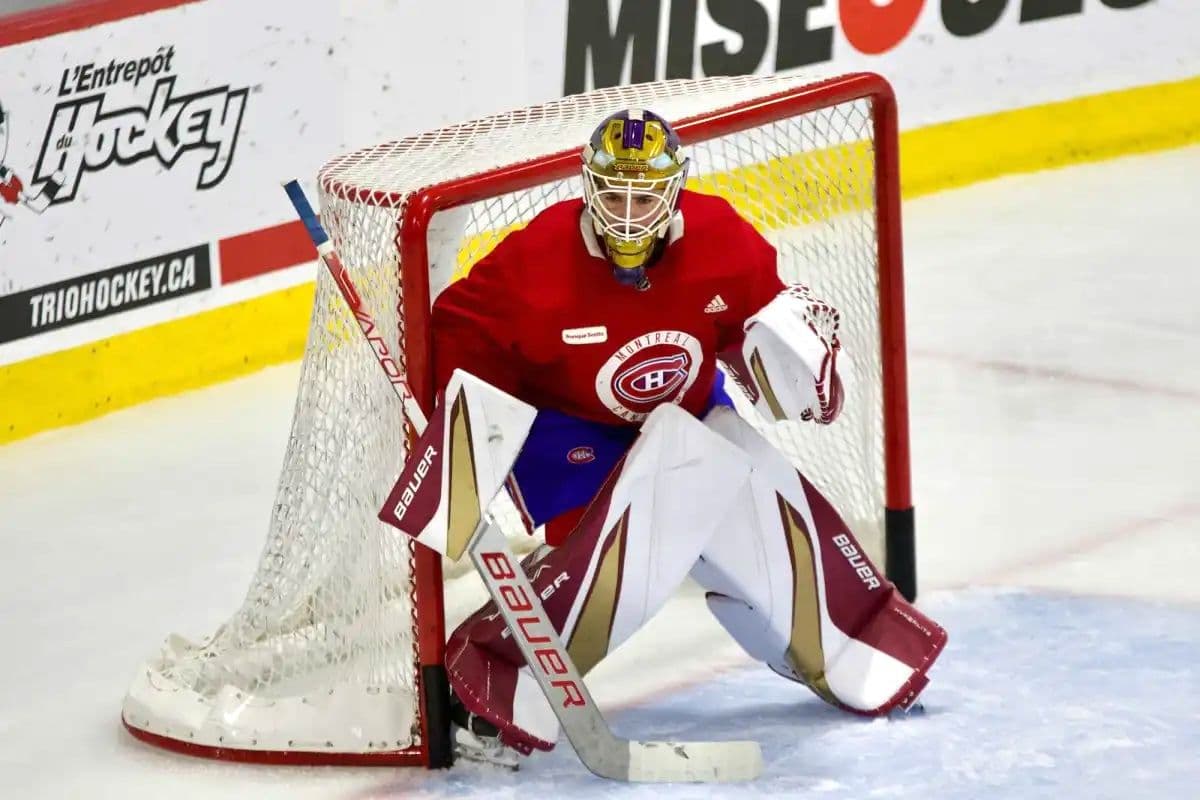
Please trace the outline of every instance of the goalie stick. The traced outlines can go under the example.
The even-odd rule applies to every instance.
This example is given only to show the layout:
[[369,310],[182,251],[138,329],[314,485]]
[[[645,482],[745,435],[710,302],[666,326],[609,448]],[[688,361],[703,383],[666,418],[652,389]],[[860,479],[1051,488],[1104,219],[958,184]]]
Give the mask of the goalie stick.
[[[640,782],[725,782],[753,780],[762,772],[762,758],[757,741],[695,742],[644,741],[620,739],[612,733],[548,618],[545,609],[489,510],[484,510],[465,548],[525,659],[581,761],[593,774],[610,779]],[[419,435],[429,424],[334,248],[296,179],[282,184],[319,254]],[[549,660],[555,662],[552,674],[535,666],[547,662],[547,651],[553,651]],[[555,701],[568,692],[562,704]]]

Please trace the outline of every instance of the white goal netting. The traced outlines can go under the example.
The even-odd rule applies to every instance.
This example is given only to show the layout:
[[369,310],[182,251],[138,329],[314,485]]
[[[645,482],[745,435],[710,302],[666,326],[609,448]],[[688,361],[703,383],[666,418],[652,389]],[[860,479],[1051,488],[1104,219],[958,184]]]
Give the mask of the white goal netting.
[[[407,432],[401,408],[327,274],[320,272],[292,429],[261,562],[242,607],[210,637],[194,644],[176,637],[140,671],[124,707],[128,725],[156,736],[221,749],[326,753],[391,753],[420,748],[412,547],[375,517],[403,462]],[[777,247],[782,278],[802,282],[841,310],[844,368],[851,373],[843,415],[834,426],[794,423],[765,426],[769,436],[831,499],[875,559],[882,563],[884,484],[879,303],[872,100],[859,99],[776,118],[740,111],[747,123],[708,139],[703,123],[681,130],[693,161],[688,188],[725,196]],[[427,232],[428,264],[400,264],[400,222],[410,196],[421,188],[494,170],[506,164],[533,163],[582,144],[600,119],[621,107],[646,107],[676,122],[802,87],[812,79],[776,77],[671,81],[602,90],[409,138],[339,157],[321,170],[321,216],[360,293],[396,353],[404,354],[405,328],[427,320],[404,318],[405,275],[428,274],[433,295],[466,272],[507,233],[552,203],[581,194],[580,178],[532,178],[518,191],[481,192],[481,200],[435,214]],[[451,578],[446,593],[448,625],[463,617],[483,595]],[[524,537],[514,509],[502,515],[511,534]]]

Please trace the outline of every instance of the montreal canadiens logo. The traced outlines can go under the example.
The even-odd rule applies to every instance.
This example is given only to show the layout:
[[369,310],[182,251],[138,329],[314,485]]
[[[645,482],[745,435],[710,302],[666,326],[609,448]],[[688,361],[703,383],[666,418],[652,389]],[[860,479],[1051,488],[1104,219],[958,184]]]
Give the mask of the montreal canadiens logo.
[[671,398],[687,380],[692,360],[687,352],[681,352],[636,363],[617,373],[613,382],[613,388],[618,396],[629,403],[653,403]]
[[579,464],[588,463],[594,461],[596,457],[593,448],[589,446],[578,446],[570,450],[567,454],[567,461],[573,464]]
[[597,374],[596,389],[598,397],[616,416],[629,421],[642,421],[656,405],[666,402],[679,402],[697,378],[703,359],[703,351],[699,341],[689,334],[679,331],[656,331],[636,338],[624,344],[606,361]]

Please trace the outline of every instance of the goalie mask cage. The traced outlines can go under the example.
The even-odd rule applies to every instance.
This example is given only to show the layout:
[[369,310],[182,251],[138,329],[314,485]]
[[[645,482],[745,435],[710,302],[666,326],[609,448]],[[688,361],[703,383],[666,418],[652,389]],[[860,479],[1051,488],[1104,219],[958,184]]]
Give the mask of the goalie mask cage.
[[[843,413],[833,425],[762,423],[738,396],[738,408],[828,495],[869,553],[910,598],[915,592],[907,420],[896,109],[890,86],[878,75],[860,73],[819,81],[797,76],[677,80],[598,90],[339,156],[323,168],[318,179],[323,220],[360,294],[393,348],[417,398],[428,410],[432,400],[429,323],[432,299],[511,231],[554,202],[581,194],[579,151],[598,121],[619,108],[647,107],[675,123],[692,159],[687,188],[724,196],[777,248],[782,279],[802,282],[840,309],[847,390]],[[174,635],[138,672],[123,705],[123,720],[133,735],[163,747],[210,757],[273,763],[446,765],[450,759],[443,652],[447,629],[485,599],[474,575],[444,579],[442,560],[378,521],[377,514],[402,464],[413,430],[326,271],[321,268],[292,425],[264,551],[243,605],[208,638],[195,643]],[[511,504],[500,516],[510,536],[527,538]]]

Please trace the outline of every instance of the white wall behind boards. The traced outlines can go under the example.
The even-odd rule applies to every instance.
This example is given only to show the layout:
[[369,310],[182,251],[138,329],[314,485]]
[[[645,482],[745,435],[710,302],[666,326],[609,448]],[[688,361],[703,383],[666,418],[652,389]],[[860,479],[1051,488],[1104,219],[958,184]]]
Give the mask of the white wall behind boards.
[[[217,241],[283,221],[287,205],[277,184],[288,175],[312,176],[337,143],[341,115],[324,104],[339,96],[327,38],[339,23],[336,6],[282,0],[211,0],[0,48],[0,102],[5,116],[0,155],[7,193],[0,191],[0,363],[95,339],[240,298],[241,292],[221,292]],[[191,256],[193,280],[169,280],[174,255]]]
[[[1200,3],[1189,0],[890,0],[640,0],[513,0],[503,3],[448,0],[435,4],[368,1],[343,5],[347,97],[346,143],[373,142],[393,131],[410,134],[433,126],[613,82],[715,74],[723,67],[749,73],[879,71],[893,82],[901,99],[902,126],[907,128],[1113,90],[1200,75]],[[880,52],[862,52],[860,46],[889,46]],[[872,34],[847,34],[860,28]]]

